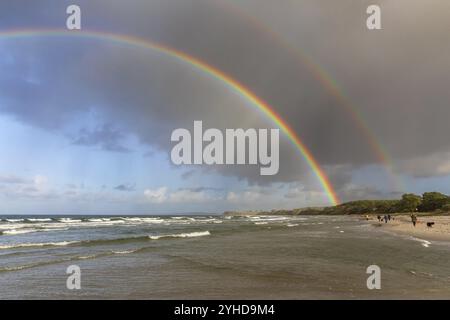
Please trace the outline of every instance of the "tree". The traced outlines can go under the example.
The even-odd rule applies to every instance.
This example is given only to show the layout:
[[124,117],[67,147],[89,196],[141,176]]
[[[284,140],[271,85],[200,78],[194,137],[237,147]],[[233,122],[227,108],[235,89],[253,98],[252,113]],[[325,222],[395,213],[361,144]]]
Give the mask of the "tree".
[[403,194],[399,206],[399,210],[403,212],[414,212],[420,205],[423,199],[419,196],[411,193],[408,194]]
[[425,194],[424,192],[422,199],[422,203],[419,208],[421,212],[430,212],[435,211],[444,207],[445,205],[450,204],[450,197],[444,194],[437,192],[426,192]]

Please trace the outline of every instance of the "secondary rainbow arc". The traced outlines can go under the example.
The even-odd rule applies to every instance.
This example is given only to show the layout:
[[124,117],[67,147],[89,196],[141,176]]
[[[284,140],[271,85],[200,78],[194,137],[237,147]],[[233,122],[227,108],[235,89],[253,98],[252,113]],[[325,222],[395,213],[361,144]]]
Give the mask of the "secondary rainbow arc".
[[229,1],[215,0],[215,2],[220,8],[225,10],[247,22],[256,30],[285,50],[307,68],[311,74],[331,96],[333,96],[347,114],[349,115],[357,129],[361,132],[379,164],[381,164],[389,175],[390,179],[396,191],[402,190],[406,189],[401,178],[394,173],[394,164],[388,152],[369,125],[361,111],[354,105],[345,92],[338,83],[325,68],[314,60],[305,50],[293,46],[283,35],[272,30],[263,20],[259,19],[243,10],[236,5]]

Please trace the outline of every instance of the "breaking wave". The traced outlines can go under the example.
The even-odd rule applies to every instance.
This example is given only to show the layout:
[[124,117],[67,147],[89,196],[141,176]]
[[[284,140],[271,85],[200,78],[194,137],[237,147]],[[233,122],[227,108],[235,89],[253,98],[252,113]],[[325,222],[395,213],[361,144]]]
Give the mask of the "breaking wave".
[[158,240],[164,238],[186,238],[197,237],[208,236],[212,234],[208,231],[202,231],[200,232],[183,233],[175,234],[159,235],[153,236],[149,236],[150,239],[154,240]]
[[37,243],[21,243],[5,245],[0,245],[0,249],[5,249],[24,248],[42,247],[53,246],[65,246],[77,243],[80,243],[80,241],[63,241],[61,242],[57,242]]

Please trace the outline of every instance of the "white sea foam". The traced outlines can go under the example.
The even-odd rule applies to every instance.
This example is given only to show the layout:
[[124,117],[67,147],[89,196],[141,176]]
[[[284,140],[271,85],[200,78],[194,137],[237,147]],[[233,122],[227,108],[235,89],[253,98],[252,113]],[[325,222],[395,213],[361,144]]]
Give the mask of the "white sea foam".
[[158,224],[167,222],[170,220],[168,220],[157,218],[141,217],[143,218],[136,217],[132,217],[130,218],[123,218],[123,220],[119,220],[113,221],[111,222],[116,222],[116,221],[129,223],[138,224],[147,223]]
[[119,254],[121,255],[134,253],[139,250],[137,249],[133,249],[135,250],[129,250],[117,251],[113,251],[114,254]]
[[95,254],[91,255],[81,256],[77,257],[77,259],[84,260],[89,259],[93,259],[99,256]]
[[63,218],[62,218],[58,220],[63,223],[80,223],[83,221],[79,219]]
[[291,219],[288,217],[286,217],[270,216],[265,216],[260,218],[265,221],[283,221]]
[[71,244],[78,243],[78,241],[63,241],[61,242],[57,242],[37,243],[21,243],[6,245],[2,245],[1,244],[0,249],[10,249],[19,248],[36,247],[55,246],[66,246]]
[[39,230],[35,229],[21,229],[23,230],[9,229],[11,230],[6,230],[2,232],[5,235],[16,235],[30,233],[36,232]]
[[25,220],[23,219],[6,219],[6,221],[11,222],[15,223],[13,222],[20,222]]
[[300,225],[298,224],[287,224],[287,227],[294,227]]
[[134,222],[132,221],[139,222],[143,220],[141,218],[133,217],[131,218],[123,218],[124,221],[129,221]]
[[184,238],[197,237],[208,236],[212,234],[208,231],[201,231],[199,232],[184,233],[176,234],[159,235],[155,236],[149,236],[149,238],[153,240],[157,240],[163,238]]
[[24,228],[32,225],[20,224],[4,224],[0,225],[0,230],[6,230],[19,229]]
[[411,238],[412,240],[420,242],[422,246],[428,248],[430,244],[432,244],[431,242],[423,239],[412,237]]
[[51,226],[53,227],[37,229],[32,228],[22,229],[12,229],[6,230],[1,233],[4,235],[18,235],[31,233],[40,232],[47,232],[64,231],[69,230],[69,228],[65,228],[55,227]]

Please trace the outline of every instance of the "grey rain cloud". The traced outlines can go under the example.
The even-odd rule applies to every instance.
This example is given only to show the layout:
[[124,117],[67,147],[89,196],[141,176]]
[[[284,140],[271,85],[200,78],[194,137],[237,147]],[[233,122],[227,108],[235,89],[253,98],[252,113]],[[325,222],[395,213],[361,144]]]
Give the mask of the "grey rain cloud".
[[16,176],[12,175],[9,175],[5,176],[0,176],[0,183],[3,184],[25,184],[30,183],[31,180],[29,180]]
[[114,186],[114,190],[121,191],[130,192],[135,190],[136,189],[135,185],[127,184],[121,184],[119,185],[115,187]]
[[89,146],[100,146],[103,150],[117,152],[129,152],[130,150],[126,147],[122,145],[122,141],[124,138],[124,134],[118,130],[113,128],[109,125],[105,125],[103,126],[91,131],[86,129],[81,130],[78,137],[71,142],[76,145]]
[[[353,169],[377,163],[373,150],[353,119],[339,100],[321,84],[299,57],[298,52],[304,52],[329,72],[388,152],[400,171],[410,173],[429,157],[429,163],[435,165],[419,176],[447,174],[446,158],[438,156],[450,151],[450,109],[448,105],[450,98],[450,44],[447,40],[450,23],[447,18],[450,2],[430,0],[425,8],[420,0],[379,1],[383,11],[383,31],[371,32],[365,29],[365,9],[370,2],[310,0],[282,2],[252,0],[232,5],[225,0],[170,0],[140,1],[99,0],[95,1],[78,1],[84,13],[83,27],[87,29],[106,30],[160,41],[199,58],[231,75],[273,106],[278,113],[287,120],[330,174],[330,179],[346,193]],[[191,128],[194,120],[203,120],[205,126],[218,128],[273,127],[255,108],[218,81],[177,61],[148,50],[141,50],[100,41],[43,38],[7,42],[0,40],[0,51],[10,54],[9,62],[0,64],[0,112],[11,114],[21,121],[50,130],[62,131],[80,115],[96,110],[104,122],[119,126],[123,132],[105,128],[94,131],[84,131],[75,143],[98,146],[115,151],[127,151],[119,142],[123,134],[135,134],[142,143],[168,153],[172,146],[169,139],[172,130],[179,127]],[[257,184],[276,182],[313,181],[303,159],[284,138],[280,147],[280,173],[273,177],[259,177],[257,167],[207,168],[225,175],[233,175]],[[15,1],[0,4],[0,12],[14,11],[14,18],[0,19],[0,27],[37,26],[59,26],[66,3]],[[41,9],[45,3],[50,9],[44,13]]]

